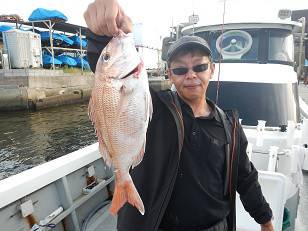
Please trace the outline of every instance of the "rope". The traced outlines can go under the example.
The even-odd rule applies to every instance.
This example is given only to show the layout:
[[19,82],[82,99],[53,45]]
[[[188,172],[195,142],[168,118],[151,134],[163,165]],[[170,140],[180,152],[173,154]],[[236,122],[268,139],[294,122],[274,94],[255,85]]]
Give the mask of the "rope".
[[51,224],[41,225],[38,224],[37,226],[39,226],[32,231],[35,231],[39,230],[42,228],[40,227],[45,227],[53,229],[56,227],[56,224],[50,223]]

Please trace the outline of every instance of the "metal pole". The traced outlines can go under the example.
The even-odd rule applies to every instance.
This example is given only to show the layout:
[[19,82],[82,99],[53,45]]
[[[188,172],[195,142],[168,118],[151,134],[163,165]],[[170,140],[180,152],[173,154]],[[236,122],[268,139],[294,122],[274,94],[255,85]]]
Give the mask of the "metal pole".
[[48,25],[49,31],[50,43],[51,47],[52,61],[52,69],[55,70],[54,57],[53,41],[52,34],[52,27],[50,19],[49,21],[49,27]]
[[82,73],[83,71],[83,60],[82,55],[83,57],[82,41],[81,28],[79,28],[79,32],[80,44],[80,53],[81,65]]
[[297,70],[298,81],[299,80],[303,71],[302,72],[303,68],[303,46],[305,37],[305,33],[306,19],[307,18],[303,17],[299,20],[302,22],[302,29],[300,39],[300,43],[299,58],[299,62]]

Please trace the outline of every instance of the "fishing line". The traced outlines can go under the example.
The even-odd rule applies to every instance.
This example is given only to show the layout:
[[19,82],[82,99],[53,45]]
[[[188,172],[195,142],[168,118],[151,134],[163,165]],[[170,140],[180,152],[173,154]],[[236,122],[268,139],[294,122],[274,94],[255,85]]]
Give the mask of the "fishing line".
[[224,35],[223,36],[224,32],[225,16],[225,10],[226,4],[226,0],[224,0],[223,10],[222,21],[221,34],[221,38],[219,42],[219,48],[220,50],[219,55],[218,72],[217,88],[216,91],[216,105],[218,105],[219,94],[220,86],[220,72],[221,68],[222,52],[222,43]]

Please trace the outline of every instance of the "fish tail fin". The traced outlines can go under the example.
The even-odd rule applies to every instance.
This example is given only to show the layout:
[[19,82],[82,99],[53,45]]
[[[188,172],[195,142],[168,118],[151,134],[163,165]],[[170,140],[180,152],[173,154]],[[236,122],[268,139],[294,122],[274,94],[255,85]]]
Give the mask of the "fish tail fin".
[[112,215],[116,215],[118,213],[119,209],[123,207],[123,205],[127,202],[138,209],[141,214],[144,215],[145,211],[143,203],[139,194],[136,189],[135,185],[134,185],[132,180],[128,180],[130,181],[123,182],[122,184],[116,184],[115,186],[115,190],[112,201],[109,211]]

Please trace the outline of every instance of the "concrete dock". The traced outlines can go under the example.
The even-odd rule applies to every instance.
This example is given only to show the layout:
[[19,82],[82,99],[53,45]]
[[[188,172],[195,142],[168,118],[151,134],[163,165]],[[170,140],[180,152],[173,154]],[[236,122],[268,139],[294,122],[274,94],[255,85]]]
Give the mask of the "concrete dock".
[[63,70],[28,69],[9,69],[11,70],[0,69],[0,110],[3,111],[37,109],[61,105],[71,103],[84,101],[89,99],[94,81],[94,74],[89,72],[79,73],[64,73]]
[[[94,83],[94,74],[90,72],[66,73],[61,70],[31,69],[12,69],[8,70],[4,69],[0,69],[0,111],[29,110],[35,110],[69,104],[81,102],[89,100],[91,94],[91,90]],[[163,77],[155,77],[149,78],[150,86],[157,90],[170,88],[170,82]]]

